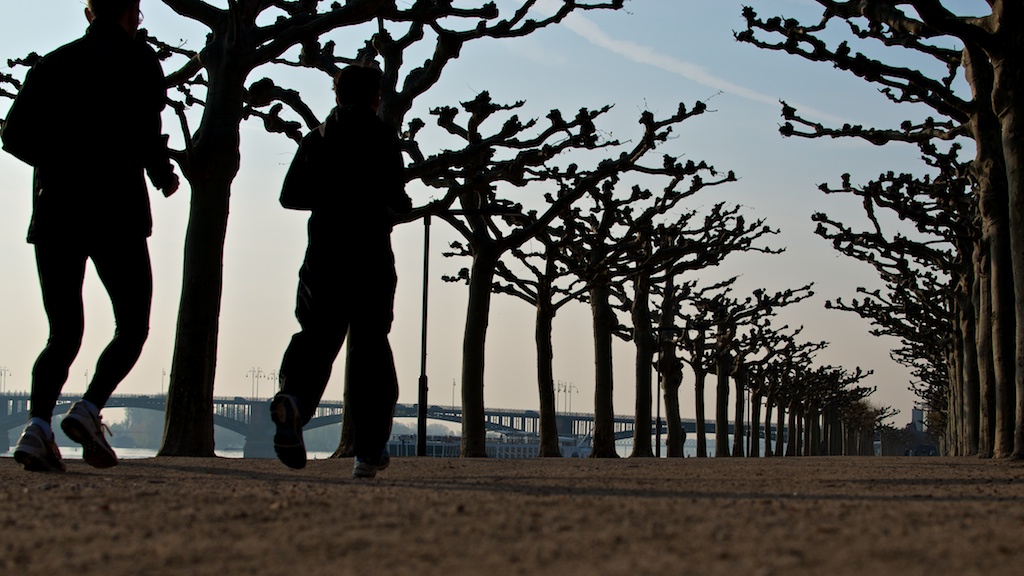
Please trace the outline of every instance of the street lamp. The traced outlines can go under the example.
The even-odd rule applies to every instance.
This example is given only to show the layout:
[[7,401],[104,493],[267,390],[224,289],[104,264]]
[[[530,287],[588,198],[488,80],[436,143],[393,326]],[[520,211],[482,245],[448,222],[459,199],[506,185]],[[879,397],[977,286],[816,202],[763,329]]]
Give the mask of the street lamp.
[[264,373],[261,367],[252,367],[246,374],[246,376],[251,377],[251,388],[250,392],[253,399],[258,398],[258,380],[264,377]]
[[[427,211],[423,217],[424,227],[423,272],[422,284],[421,339],[420,373],[418,385],[417,426],[417,435],[416,456],[426,456],[426,438],[428,403],[428,378],[426,372],[428,321],[429,252],[430,240],[430,229],[432,213]],[[498,208],[481,208],[483,209],[444,210],[445,215],[491,215],[514,214],[519,212],[515,210]],[[453,405],[454,403],[454,381],[453,383]]]
[[276,370],[271,370],[269,374],[265,377],[272,382],[272,385],[279,388],[279,372]]

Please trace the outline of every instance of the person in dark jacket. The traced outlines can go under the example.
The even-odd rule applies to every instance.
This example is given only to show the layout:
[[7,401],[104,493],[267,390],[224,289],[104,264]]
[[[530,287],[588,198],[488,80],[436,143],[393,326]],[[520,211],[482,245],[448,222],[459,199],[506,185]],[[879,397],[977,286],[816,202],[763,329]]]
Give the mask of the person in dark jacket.
[[105,439],[99,413],[119,383],[136,363],[148,334],[152,291],[152,277],[147,242],[153,226],[144,174],[168,197],[180,184],[171,166],[165,137],[161,133],[161,113],[166,101],[165,79],[155,52],[135,37],[141,19],[140,0],[89,0],[85,11],[89,26],[85,35],[43,57],[31,69],[8,114],[1,135],[4,150],[34,167],[32,216],[27,241],[34,245],[44,307],[50,326],[49,340],[33,366],[30,419],[15,449],[14,458],[28,470],[60,471],[65,469],[50,427],[51,416],[71,365],[80,349],[84,328],[82,289],[87,260],[91,260],[112,302],[116,325],[115,336],[100,356],[83,400],[74,403],[62,422],[62,429],[74,440],[82,444],[84,461],[99,468],[116,465],[116,455]]
[[340,72],[335,82],[337,105],[325,122],[303,139],[285,178],[280,200],[283,207],[310,211],[307,252],[299,272],[296,313],[301,330],[292,337],[279,370],[281,390],[271,402],[271,416],[276,425],[275,450],[281,462],[292,468],[303,468],[307,462],[301,428],[312,418],[328,382],[334,362],[347,336],[349,343],[347,359],[348,405],[344,414],[354,422],[355,477],[371,477],[388,465],[387,443],[399,391],[388,335],[393,317],[393,303],[397,280],[390,238],[395,215],[411,211],[411,201],[404,191],[403,161],[396,133],[375,115],[380,97],[381,72],[370,67],[348,66]]

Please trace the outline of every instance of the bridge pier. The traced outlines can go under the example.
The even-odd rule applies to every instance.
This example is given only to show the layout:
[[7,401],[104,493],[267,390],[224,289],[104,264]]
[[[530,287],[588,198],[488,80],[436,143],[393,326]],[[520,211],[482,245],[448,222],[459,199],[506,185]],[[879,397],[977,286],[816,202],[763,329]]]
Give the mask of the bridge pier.
[[269,401],[258,403],[254,403],[250,406],[249,427],[243,450],[243,458],[276,458],[273,446],[273,436],[275,427],[270,417]]
[[574,421],[573,416],[561,414],[556,414],[555,420],[558,433],[561,436],[575,435],[577,433],[574,427]]
[[[5,430],[0,430],[0,453],[5,453],[11,450],[10,430],[3,429]],[[5,399],[0,402],[0,419],[4,419],[11,414],[11,402]]]

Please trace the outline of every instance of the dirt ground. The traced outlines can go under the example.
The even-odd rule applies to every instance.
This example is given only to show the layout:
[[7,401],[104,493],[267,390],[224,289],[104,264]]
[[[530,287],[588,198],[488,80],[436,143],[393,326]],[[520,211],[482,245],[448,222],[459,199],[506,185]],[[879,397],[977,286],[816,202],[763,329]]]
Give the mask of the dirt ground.
[[963,459],[917,458],[816,458],[640,460],[466,460],[401,458],[374,480],[351,479],[351,460],[315,460],[303,471],[291,471],[274,460],[166,459],[126,460],[110,470],[95,470],[73,459],[66,474],[26,473],[9,457],[0,460],[0,574],[145,575],[181,574],[358,575],[674,575],[979,575],[1024,574],[1024,464]]

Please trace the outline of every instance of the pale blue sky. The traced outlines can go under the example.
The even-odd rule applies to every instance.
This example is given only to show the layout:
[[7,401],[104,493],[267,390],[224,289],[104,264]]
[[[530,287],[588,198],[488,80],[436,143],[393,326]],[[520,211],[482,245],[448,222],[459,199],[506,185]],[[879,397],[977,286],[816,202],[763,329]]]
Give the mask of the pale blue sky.
[[[622,140],[637,136],[636,120],[645,108],[665,116],[679,104],[705,100],[714,112],[685,123],[664,151],[735,171],[741,181],[706,192],[693,201],[705,206],[720,200],[743,204],[749,217],[762,217],[783,232],[769,243],[788,248],[782,256],[733,256],[707,279],[739,274],[745,290],[761,286],[773,291],[815,282],[816,297],[782,313],[782,322],[806,326],[805,339],[832,341],[818,362],[876,371],[864,384],[879,387],[873,400],[902,410],[895,422],[908,422],[913,401],[906,371],[888,359],[888,342],[869,336],[867,324],[853,315],[823,310],[824,299],[853,296],[856,285],[877,285],[873,270],[839,255],[812,232],[811,212],[825,211],[853,222],[859,221],[859,204],[817,192],[819,182],[836,182],[845,171],[861,183],[883,171],[921,171],[912,147],[879,148],[855,141],[802,141],[778,136],[780,98],[816,120],[896,126],[903,118],[921,119],[929,112],[891,105],[870,86],[828,66],[734,42],[731,32],[742,30],[741,2],[718,0],[632,0],[625,11],[576,15],[562,25],[521,39],[471,42],[410,116],[425,117],[427,108],[467,100],[486,89],[499,101],[527,100],[523,117],[542,117],[554,107],[570,115],[580,107],[616,106],[599,127]],[[275,370],[288,340],[297,327],[292,316],[296,275],[305,245],[305,214],[283,210],[276,204],[280,183],[295,146],[285,137],[266,135],[258,123],[243,125],[242,166],[234,185],[225,260],[225,277],[216,395],[250,395],[249,369]],[[23,241],[30,213],[30,170],[7,154],[0,154],[0,365],[9,368],[8,388],[27,391],[32,362],[46,340],[46,323],[39,296],[31,247]],[[156,286],[150,338],[138,364],[119,389],[120,393],[142,394],[159,392],[170,362],[180,278],[182,241],[187,220],[188,189],[168,199],[153,194],[154,234],[150,241]],[[488,344],[486,402],[490,407],[537,407],[531,308],[500,294],[494,297]],[[453,236],[441,224],[434,226],[428,371],[433,405],[457,401],[465,287],[440,283],[439,276],[466,265],[439,255]],[[394,239],[400,280],[392,342],[398,364],[402,402],[415,403],[419,356],[422,225],[415,223],[396,228]],[[44,53],[80,35],[86,26],[78,0],[7,1],[0,9],[0,57],[19,57],[32,50]],[[589,310],[580,304],[561,311],[556,319],[556,379],[574,383],[573,410],[592,410],[593,378]],[[65,391],[79,391],[113,328],[109,304],[92,270],[86,280],[87,336]],[[143,0],[146,27],[163,40],[199,48],[204,33],[153,0]],[[312,73],[261,69],[249,81],[268,75],[300,91],[321,117],[330,107],[329,81]],[[616,348],[615,412],[628,415],[633,409],[633,345],[619,342]],[[800,0],[747,0],[763,15],[782,14],[812,20],[818,12],[813,2]],[[341,398],[340,361],[325,397]],[[683,414],[694,413],[688,375],[683,396]],[[339,44],[363,42],[350,32],[338,37]],[[180,142],[172,117],[166,116],[165,129]],[[421,204],[429,198],[413,187],[414,203]],[[260,395],[272,394],[269,380],[260,382]],[[0,115],[5,115],[10,101],[0,99]]]

